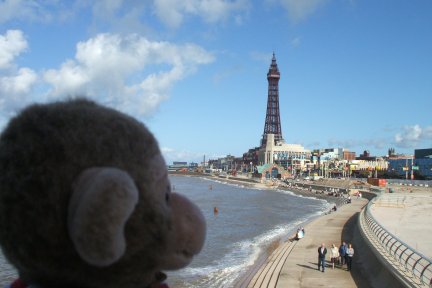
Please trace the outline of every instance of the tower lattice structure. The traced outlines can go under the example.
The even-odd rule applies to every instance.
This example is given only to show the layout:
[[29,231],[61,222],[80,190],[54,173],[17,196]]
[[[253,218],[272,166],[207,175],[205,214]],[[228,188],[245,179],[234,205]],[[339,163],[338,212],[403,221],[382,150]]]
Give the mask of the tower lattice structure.
[[267,134],[274,134],[274,138],[275,142],[283,141],[281,125],[280,117],[279,102],[279,85],[280,73],[277,66],[275,54],[273,53],[272,61],[269,70],[267,74],[268,86],[268,97],[266,114],[264,130],[263,136],[261,142],[261,146],[265,146],[267,142]]

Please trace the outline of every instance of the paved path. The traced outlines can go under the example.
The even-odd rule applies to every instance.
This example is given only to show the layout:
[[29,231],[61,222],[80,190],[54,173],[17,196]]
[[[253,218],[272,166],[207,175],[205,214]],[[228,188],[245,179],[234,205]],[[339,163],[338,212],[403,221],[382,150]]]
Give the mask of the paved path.
[[[345,287],[345,288],[358,286],[354,280],[352,274],[345,269],[335,268],[333,271],[329,266],[323,274],[317,268],[317,249],[321,243],[325,243],[328,250],[327,257],[327,261],[329,258],[329,250],[332,244],[339,246],[344,239],[347,243],[351,241],[348,229],[351,231],[356,224],[356,219],[363,206],[367,204],[367,200],[362,199],[353,199],[352,203],[340,207],[337,212],[332,213],[319,218],[307,225],[306,236],[298,242],[288,258],[286,259],[279,277],[276,287]],[[355,262],[352,267],[355,271]]]
[[355,261],[353,264],[353,271],[349,272],[338,267],[333,270],[328,266],[323,274],[317,267],[317,250],[321,243],[325,243],[328,249],[327,260],[329,260],[329,248],[332,243],[339,246],[342,238],[349,243],[353,228],[356,224],[356,219],[363,206],[367,204],[367,200],[363,199],[354,199],[352,203],[340,207],[338,211],[318,218],[305,227],[306,233],[304,238],[298,241],[284,243],[271,255],[267,261],[257,272],[253,277],[249,277],[249,281],[247,285],[242,285],[242,287],[254,288],[263,287],[340,287],[348,288],[360,286],[358,277],[355,276]]

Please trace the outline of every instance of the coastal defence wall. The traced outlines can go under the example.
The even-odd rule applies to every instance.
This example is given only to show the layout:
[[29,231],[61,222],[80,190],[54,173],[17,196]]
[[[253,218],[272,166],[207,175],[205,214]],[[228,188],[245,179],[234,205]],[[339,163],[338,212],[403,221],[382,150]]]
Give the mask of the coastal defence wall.
[[397,277],[395,275],[392,267],[385,263],[383,259],[383,255],[380,255],[371,244],[362,232],[359,221],[360,213],[356,220],[353,231],[353,247],[355,247],[355,253],[356,259],[355,264],[358,268],[361,276],[365,278],[367,283],[371,285],[370,287],[391,287],[395,288],[400,287],[410,287],[403,284],[401,280]]
[[[354,270],[357,270],[357,273],[353,273],[352,275],[358,287],[391,287],[395,288],[402,287],[410,287],[403,284],[403,281],[395,275],[395,271],[392,271],[393,268],[388,265],[384,260],[382,255],[377,251],[364,234],[361,227],[360,222],[361,213],[358,213],[348,220],[342,233],[342,240],[347,239],[352,239],[352,243],[355,250],[355,256],[353,260]],[[379,195],[376,193],[364,190],[360,190],[362,197],[370,201]]]
[[[423,280],[429,283],[431,271],[430,264],[427,259],[423,259],[424,256],[411,248],[401,241],[394,237],[382,226],[374,219],[370,217],[370,207],[373,202],[369,202],[358,216],[358,217],[353,237],[355,246],[357,251],[361,251],[360,256],[357,252],[359,264],[362,270],[361,274],[368,278],[368,282],[372,284],[372,287],[429,287],[427,283],[422,283]],[[385,249],[389,249],[394,253],[398,252],[403,254],[397,254],[398,261]],[[366,193],[365,197],[370,201],[374,198],[374,193]],[[380,241],[385,241],[388,245],[393,244],[385,248],[381,245]],[[371,229],[380,234],[379,240]],[[405,266],[401,265],[399,261],[403,261]],[[378,224],[380,228],[377,230]]]

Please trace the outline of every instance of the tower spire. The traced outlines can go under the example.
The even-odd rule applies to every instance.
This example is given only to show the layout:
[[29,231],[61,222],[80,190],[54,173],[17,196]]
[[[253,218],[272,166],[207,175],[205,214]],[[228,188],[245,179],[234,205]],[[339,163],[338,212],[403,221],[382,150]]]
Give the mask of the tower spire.
[[273,51],[273,56],[269,70],[267,74],[268,86],[268,97],[266,114],[264,130],[263,136],[261,142],[261,146],[265,146],[267,142],[267,134],[274,134],[274,138],[275,142],[283,141],[281,126],[279,106],[279,89],[278,84],[280,77],[280,73],[276,61],[275,53]]

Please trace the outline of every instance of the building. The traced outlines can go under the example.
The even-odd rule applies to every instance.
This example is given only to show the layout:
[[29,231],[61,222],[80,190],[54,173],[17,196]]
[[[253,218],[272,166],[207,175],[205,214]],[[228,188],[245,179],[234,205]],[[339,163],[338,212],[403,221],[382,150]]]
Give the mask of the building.
[[385,158],[374,157],[374,159],[372,160],[352,160],[351,163],[352,167],[353,165],[355,166],[355,170],[362,171],[374,171],[372,172],[379,171],[387,171],[388,169],[388,162]]
[[388,159],[388,173],[393,177],[408,179],[412,179],[414,178],[411,167],[413,166],[414,162],[413,156],[411,155],[406,155],[403,157],[402,155],[398,155],[398,157]]
[[242,170],[243,164],[243,159],[231,155],[227,155],[227,156],[212,160],[208,160],[207,167],[211,169],[223,171],[225,171]]
[[187,162],[179,161],[174,161],[172,165],[168,165],[167,169],[170,171],[180,171],[189,170],[189,166]]
[[354,160],[356,156],[355,157],[355,152],[351,152],[347,150],[344,150],[343,153],[343,159],[349,161]]
[[277,64],[274,52],[267,76],[268,84],[268,90],[267,105],[264,130],[259,148],[252,149],[243,157],[247,156],[249,161],[254,156],[258,156],[257,164],[262,166],[268,164],[275,164],[293,173],[298,173],[304,169],[308,161],[310,163],[311,153],[302,146],[298,144],[286,144],[283,138],[280,118],[279,99],[279,87],[280,73]]
[[388,171],[389,175],[400,178],[409,179],[432,179],[432,147],[427,149],[414,149],[414,155],[402,155],[394,153],[394,149],[389,153],[388,162]]
[[258,161],[259,151],[260,147],[256,147],[248,150],[248,152],[243,153],[243,162],[246,168],[246,172],[253,172],[255,167],[258,165]]
[[427,148],[429,149],[416,149],[414,152],[414,158],[417,159],[423,159],[432,158],[432,148]]
[[313,155],[318,155],[322,161],[331,160],[354,160],[355,158],[355,152],[351,152],[344,148],[328,148],[324,149],[317,149],[313,151]]
[[432,148],[427,148],[429,149],[416,149],[414,152],[414,165],[410,168],[413,170],[414,178],[432,179]]
[[302,146],[298,144],[288,144],[282,141],[279,141],[275,143],[273,134],[267,134],[267,141],[266,145],[260,148],[258,156],[258,163],[261,165],[272,164],[276,164],[283,167],[289,171],[293,174],[298,174],[305,170],[307,164],[311,162],[311,152],[307,150]]
[[358,157],[356,157],[356,160],[361,160],[372,161],[376,160],[377,157],[375,156],[370,156],[370,152],[367,150],[366,150]]

